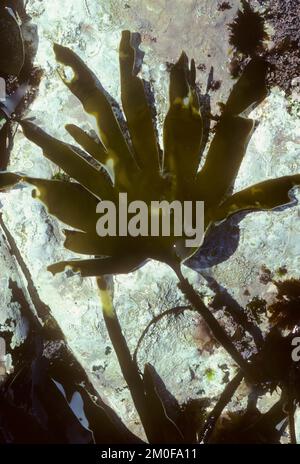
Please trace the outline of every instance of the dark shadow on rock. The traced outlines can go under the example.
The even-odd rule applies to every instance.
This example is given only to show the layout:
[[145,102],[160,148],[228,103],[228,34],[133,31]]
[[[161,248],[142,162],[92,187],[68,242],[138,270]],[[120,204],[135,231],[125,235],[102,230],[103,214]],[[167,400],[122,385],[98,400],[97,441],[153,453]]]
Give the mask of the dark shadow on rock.
[[211,307],[217,310],[221,309],[225,307],[227,312],[228,312],[237,324],[242,326],[244,330],[248,332],[252,336],[255,343],[258,349],[262,347],[264,339],[261,331],[259,327],[253,322],[249,319],[245,310],[232,296],[225,287],[218,283],[213,277],[208,275],[204,271],[201,274],[207,282],[210,289],[215,292],[215,296],[211,304]]
[[[244,211],[226,220],[220,224],[212,226],[205,238],[203,244],[196,254],[185,263],[187,266],[196,271],[200,271],[217,265],[229,259],[234,254],[238,247],[240,238],[240,232],[239,223],[244,219],[246,215],[250,213],[249,211]],[[279,215],[281,212],[298,204],[294,196],[291,203],[274,209],[271,213]],[[278,220],[280,220],[280,216],[278,216]]]
[[234,253],[238,247],[240,235],[239,222],[245,217],[246,213],[242,213],[235,216],[218,225],[212,226],[209,232],[206,236],[203,244],[195,255],[184,264],[196,271],[200,271],[209,268],[229,259]]

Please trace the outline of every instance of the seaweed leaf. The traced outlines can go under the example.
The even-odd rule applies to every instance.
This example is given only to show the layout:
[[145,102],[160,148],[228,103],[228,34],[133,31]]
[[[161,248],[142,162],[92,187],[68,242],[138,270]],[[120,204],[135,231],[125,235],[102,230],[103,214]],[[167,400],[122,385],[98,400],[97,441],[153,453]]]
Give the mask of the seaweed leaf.
[[7,8],[2,2],[0,5],[0,41],[1,45],[0,58],[0,74],[2,74],[18,76],[23,68],[25,56],[23,39],[21,29],[12,8]]
[[5,190],[17,184],[22,178],[22,177],[16,174],[9,172],[0,172],[0,191],[3,190]]
[[286,176],[275,179],[268,180],[251,186],[243,190],[236,193],[230,197],[217,208],[213,219],[218,221],[226,218],[241,211],[254,210],[270,210],[291,203],[292,200],[290,194],[292,188],[300,184],[300,174],[295,175]]
[[72,178],[76,180],[84,186],[88,190],[100,199],[114,199],[114,191],[106,173],[97,170],[83,158],[74,151],[71,146],[52,137],[37,126],[28,120],[20,123],[27,138],[35,143],[42,148],[44,155],[50,160],[59,166],[66,173]]
[[175,423],[168,415],[166,406],[159,392],[159,389],[157,383],[158,377],[156,371],[150,364],[146,364],[144,370],[144,383],[148,408],[152,418],[152,428],[153,443],[182,443],[184,439],[183,435]]
[[194,77],[195,69],[195,64],[192,60],[191,71],[189,68],[188,59],[185,53],[182,53],[181,57],[171,70],[170,79],[170,89],[169,93],[170,103],[170,108],[167,114],[164,125],[164,170],[174,176],[174,182],[180,185],[175,185],[175,189],[179,189],[180,195],[184,195],[186,188],[194,181],[200,160],[200,151],[202,139],[203,124],[199,104],[198,96],[195,87]]
[[241,76],[235,84],[224,107],[224,112],[233,115],[246,115],[265,99],[267,95],[266,78],[269,64],[261,58],[255,57],[246,66]]
[[82,254],[93,255],[113,256],[119,255],[121,251],[118,247],[119,242],[116,238],[104,237],[100,237],[95,233],[84,233],[72,230],[63,230],[66,237],[64,244],[65,248],[76,253]]
[[123,31],[119,49],[121,82],[121,92],[122,104],[131,137],[132,143],[137,161],[140,167],[144,169],[144,175],[153,174],[159,171],[159,157],[158,146],[152,120],[151,110],[147,100],[143,83],[141,79],[134,74],[135,56],[135,50],[131,43],[131,35],[130,31]]
[[105,165],[108,160],[108,153],[103,145],[100,141],[96,142],[93,138],[80,128],[73,124],[69,124],[65,126],[65,127],[69,134],[73,137],[75,141],[81,145],[83,149],[96,159],[101,164]]
[[95,402],[91,396],[84,387],[78,386],[81,395],[84,403],[84,411],[89,423],[89,428],[92,432],[96,444],[127,444],[131,443],[133,444],[142,443],[144,442],[134,435],[128,430],[114,411],[106,404],[102,401]]
[[131,185],[130,178],[132,173],[136,172],[136,168],[134,160],[123,135],[110,103],[100,82],[92,72],[76,54],[71,50],[55,43],[54,48],[57,60],[66,66],[70,66],[74,72],[74,77],[70,82],[64,79],[64,82],[72,92],[81,102],[86,112],[95,116],[97,121],[101,139],[114,165],[117,185],[127,188]]
[[121,257],[100,258],[85,260],[73,260],[60,262],[49,266],[48,270],[54,274],[62,272],[69,267],[72,269],[74,273],[80,272],[82,277],[100,276],[110,274],[120,274],[132,272],[137,269],[145,263],[144,259],[136,256],[129,257],[127,256],[119,256]]
[[209,216],[211,208],[217,207],[229,192],[232,187],[239,170],[242,161],[246,152],[247,146],[254,127],[254,121],[249,119],[224,114],[217,126],[216,132],[210,147],[204,166],[197,176],[195,192],[195,196],[200,199],[204,199],[206,209]]
[[[33,193],[33,197],[38,199],[46,205],[49,214],[53,215],[64,223],[70,226],[83,231],[95,233],[95,226],[97,218],[96,213],[96,208],[99,200],[95,197],[81,185],[77,183],[54,180],[39,179],[30,177],[24,177],[23,180],[30,184],[34,185],[36,189]],[[78,210],[78,204],[84,204],[84,211]]]

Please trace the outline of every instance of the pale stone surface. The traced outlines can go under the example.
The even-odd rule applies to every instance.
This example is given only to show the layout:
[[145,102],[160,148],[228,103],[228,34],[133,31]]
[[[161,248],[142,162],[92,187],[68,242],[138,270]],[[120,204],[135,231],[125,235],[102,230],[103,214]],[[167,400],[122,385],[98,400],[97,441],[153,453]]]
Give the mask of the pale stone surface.
[[[76,123],[84,128],[94,124],[83,112],[79,103],[64,86],[56,71],[57,66],[52,51],[53,41],[72,47],[99,76],[105,88],[119,102],[118,47],[121,29],[141,32],[143,41],[141,47],[145,52],[143,76],[152,82],[155,91],[160,129],[167,106],[168,97],[166,63],[175,61],[183,48],[198,64],[205,63],[208,71],[198,73],[198,78],[204,91],[210,64],[215,67],[216,78],[222,80],[222,88],[214,95],[213,102],[224,99],[232,82],[227,73],[226,23],[234,16],[238,2],[232,1],[233,9],[223,12],[216,11],[217,1],[145,0],[112,1],[72,0],[65,2],[28,0],[28,11],[38,28],[40,41],[36,62],[44,71],[39,94],[32,106],[29,116],[34,116],[39,124],[54,136],[71,141],[63,127],[67,123]],[[74,256],[63,248],[61,226],[55,219],[48,217],[42,206],[31,198],[31,188],[21,187],[0,196],[5,222],[13,234],[43,301],[48,304],[67,337],[70,346],[90,376],[99,392],[106,397],[133,430],[139,430],[132,405],[104,326],[94,281],[77,276],[66,279],[64,275],[53,276],[45,270],[48,264]],[[181,403],[200,394],[214,399],[222,392],[224,373],[220,366],[226,364],[231,378],[236,368],[222,348],[215,348],[212,354],[202,349],[202,336],[199,332],[199,318],[194,312],[186,311],[182,316],[167,316],[150,330],[141,347],[138,357],[140,368],[146,362],[152,362],[172,393]],[[252,297],[267,290],[258,281],[258,274],[262,264],[275,270],[286,264],[290,275],[299,275],[300,240],[299,208],[297,205],[279,212],[250,214],[240,221],[240,240],[230,259],[213,267],[208,266],[215,263],[207,257],[195,258],[192,262],[193,267],[211,275],[242,303],[247,302],[243,293],[247,286]],[[252,115],[262,121],[253,137],[236,183],[236,190],[264,179],[300,171],[299,121],[287,112],[285,96],[275,89],[270,96]],[[133,351],[143,329],[153,317],[172,307],[186,303],[177,287],[175,274],[165,265],[150,261],[145,267],[128,276],[115,277],[115,303],[129,346]],[[2,243],[0,267],[7,273],[1,273],[1,297],[0,328],[6,326],[15,331],[11,347],[21,343],[27,332],[16,303],[11,303],[11,293],[7,286],[9,275],[23,285]],[[27,141],[18,130],[9,169],[50,179],[57,169],[42,156],[40,149]],[[203,291],[208,300],[212,294],[200,275],[186,267],[185,271],[197,289]],[[232,336],[235,327],[227,320],[227,329]],[[240,407],[241,396],[237,396],[234,407]],[[224,323],[223,314],[217,314]]]

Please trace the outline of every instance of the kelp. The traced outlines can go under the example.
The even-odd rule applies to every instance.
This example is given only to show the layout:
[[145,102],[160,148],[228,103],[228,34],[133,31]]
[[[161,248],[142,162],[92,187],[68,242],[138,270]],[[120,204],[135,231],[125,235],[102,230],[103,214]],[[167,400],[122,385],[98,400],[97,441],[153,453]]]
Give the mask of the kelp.
[[[99,131],[99,141],[75,126],[67,126],[68,131],[99,164],[98,168],[69,145],[52,137],[30,121],[21,121],[25,136],[41,147],[45,156],[60,167],[72,180],[70,185],[49,180],[42,185],[40,180],[21,178],[37,186],[37,193],[50,212],[71,227],[78,227],[79,231],[67,230],[65,244],[68,249],[83,254],[95,255],[93,259],[67,261],[49,266],[49,270],[54,274],[70,267],[83,276],[97,276],[130,272],[140,267],[150,258],[158,259],[172,266],[181,280],[186,296],[198,304],[199,311],[209,325],[215,336],[243,368],[248,368],[229,338],[210,313],[194,294],[194,289],[181,279],[180,264],[197,251],[197,247],[190,249],[185,246],[183,237],[177,238],[172,230],[170,237],[97,237],[92,227],[96,213],[81,205],[91,205],[100,199],[115,200],[120,192],[128,194],[128,200],[142,200],[148,204],[154,200],[205,201],[205,230],[209,231],[210,226],[244,210],[268,210],[290,202],[289,191],[300,182],[300,175],[289,176],[260,183],[234,195],[230,194],[254,128],[254,122],[246,117],[247,113],[266,96],[265,78],[268,66],[261,58],[255,58],[248,64],[239,80],[234,86],[220,117],[203,166],[199,171],[203,126],[198,94],[195,82],[196,75],[195,63],[183,53],[171,70],[170,81],[170,107],[165,120],[163,158],[158,157],[160,150],[143,82],[134,71],[136,49],[133,45],[130,31],[123,31],[120,46],[121,97],[131,139],[130,145],[116,117],[108,95],[95,75],[74,52],[55,43],[54,50],[59,62],[73,69],[74,77],[68,82],[63,75],[63,81],[80,101],[87,112],[95,116]],[[7,173],[0,173],[0,183],[10,185]],[[72,193],[76,188],[77,213]],[[57,196],[62,194],[63,198],[58,204]]]
[[271,409],[268,413],[263,414],[256,410],[254,411],[240,411],[233,413],[228,413],[227,416],[220,418],[214,431],[208,443],[213,444],[280,444],[280,438],[282,433],[278,426],[284,416],[281,410],[276,418],[271,421],[269,417]]
[[[33,101],[36,95],[42,71],[33,65],[36,49],[35,45],[37,42],[37,32],[33,27],[28,25],[29,17],[26,12],[26,8],[23,1],[5,0],[0,1],[0,41],[1,45],[0,54],[0,76],[1,80],[0,84],[1,90],[0,113],[0,171],[7,169],[9,162],[9,158],[13,147],[15,134],[17,129],[16,120],[20,119]],[[28,30],[30,26],[30,42],[28,39]]]
[[[163,150],[159,145],[148,99],[143,82],[135,72],[135,58],[137,51],[132,42],[132,33],[123,31],[120,47],[121,98],[130,138],[123,131],[111,103],[111,99],[95,75],[74,52],[55,43],[54,49],[58,62],[73,69],[74,77],[69,81],[61,74],[64,82],[72,93],[80,100],[86,112],[95,116],[99,132],[97,139],[76,126],[66,125],[67,131],[82,148],[84,155],[72,145],[55,139],[29,120],[20,121],[25,136],[42,149],[44,156],[61,168],[71,181],[35,179],[26,175],[0,172],[0,190],[9,188],[22,181],[35,186],[34,196],[44,203],[50,213],[67,225],[65,247],[79,254],[93,255],[87,259],[70,260],[50,265],[48,269],[54,274],[69,268],[85,277],[97,277],[104,318],[123,373],[149,441],[154,442],[172,439],[183,443],[186,435],[170,417],[156,385],[157,378],[151,366],[147,366],[142,377],[126,343],[113,304],[113,297],[107,276],[135,271],[152,257],[170,265],[176,273],[180,282],[179,287],[193,307],[203,318],[216,338],[241,368],[241,374],[250,382],[262,382],[257,377],[258,365],[265,362],[264,356],[255,360],[255,364],[244,359],[226,332],[181,272],[181,264],[200,248],[187,248],[184,243],[185,237],[179,238],[171,231],[170,237],[97,237],[96,232],[96,206],[100,200],[116,200],[119,193],[127,193],[129,201],[141,200],[148,204],[154,200],[205,201],[205,233],[214,224],[242,211],[269,210],[291,203],[290,193],[293,187],[300,184],[300,173],[259,183],[232,195],[233,187],[256,123],[247,117],[250,110],[261,102],[267,95],[265,80],[268,67],[263,59],[255,58],[249,62],[239,80],[235,83],[218,121],[203,166],[199,169],[203,149],[203,122],[196,83],[195,63],[183,53],[170,72],[170,106],[164,122]],[[189,435],[198,436],[200,423]],[[157,436],[159,426],[163,432]]]
[[230,33],[230,44],[239,52],[243,54],[252,56],[258,49],[262,47],[264,41],[267,37],[266,28],[265,30],[264,20],[260,13],[253,9],[248,0],[242,0],[242,10],[239,9],[236,17],[232,24],[229,25]]
[[[269,210],[290,202],[289,190],[300,183],[299,175],[288,176],[263,182],[231,195],[230,193],[254,129],[254,122],[245,115],[266,97],[265,77],[268,65],[260,58],[255,58],[248,64],[239,80],[234,86],[217,124],[203,167],[199,170],[203,125],[198,94],[195,82],[195,63],[189,61],[184,52],[173,67],[170,76],[170,107],[165,119],[163,158],[159,156],[160,149],[143,82],[134,72],[136,50],[132,44],[130,31],[123,31],[120,47],[121,98],[131,140],[130,145],[122,131],[111,104],[111,100],[98,79],[75,53],[65,47],[55,44],[54,48],[58,61],[73,69],[74,77],[71,81],[63,80],[69,89],[79,98],[87,112],[95,116],[99,130],[99,141],[75,125],[66,125],[67,130],[88,154],[99,163],[99,168],[89,162],[87,157],[83,157],[70,145],[53,138],[30,121],[20,121],[26,137],[41,147],[45,156],[57,165],[77,183],[81,185],[82,199],[78,188],[78,205],[84,205],[89,194],[89,203],[99,200],[116,200],[119,192],[127,192],[129,201],[142,200],[148,203],[155,200],[205,201],[205,230],[209,230],[210,226],[244,210]],[[133,245],[128,237],[115,237],[114,246],[109,247],[109,258],[117,258],[121,255],[131,260],[134,253],[141,266],[148,258],[154,258],[176,266],[196,252],[198,248],[188,249],[172,230],[171,237],[135,237]],[[78,235],[78,242],[73,246],[70,242],[75,242],[75,236],[68,232],[67,246],[84,253],[97,256],[103,254],[103,241],[95,239],[95,230],[84,230],[88,236]],[[40,197],[51,213],[60,219],[66,215],[63,211],[72,200],[72,195],[66,187],[59,212],[55,195],[45,193]],[[100,267],[91,262],[88,275],[102,273],[119,273],[118,267],[113,268],[107,259],[107,272],[103,262]],[[82,213],[82,220],[89,224],[95,221],[95,214],[88,215],[84,208],[78,207],[78,218]],[[65,266],[75,264],[66,262],[49,268],[53,273],[61,272]],[[49,181],[43,186],[43,191],[58,189],[59,185]],[[86,273],[87,263],[76,263],[76,268]],[[74,227],[74,223],[71,219],[67,225]],[[84,241],[90,245],[85,248]],[[124,272],[122,265],[119,272]]]
[[278,292],[276,296],[276,301],[272,304],[268,306],[268,311],[270,315],[269,320],[272,325],[280,329],[286,329],[293,330],[299,325],[300,319],[300,281],[296,279],[290,279],[284,281],[274,282],[277,288]]
[[1,2],[0,7],[0,40],[1,44],[0,57],[0,75],[11,75],[18,76],[24,64],[25,56],[23,39],[20,27],[17,19],[13,10],[5,5],[5,2]]

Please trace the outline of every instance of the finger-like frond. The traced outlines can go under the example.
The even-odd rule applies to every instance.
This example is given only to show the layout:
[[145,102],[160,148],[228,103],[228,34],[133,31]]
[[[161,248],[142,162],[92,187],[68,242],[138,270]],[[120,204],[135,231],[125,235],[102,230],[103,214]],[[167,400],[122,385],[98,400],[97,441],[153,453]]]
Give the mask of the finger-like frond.
[[215,220],[222,220],[238,212],[248,210],[270,210],[287,204],[291,202],[290,192],[292,188],[300,184],[300,174],[297,174],[269,180],[253,185],[233,195],[223,203],[220,206],[215,213]]
[[105,148],[101,142],[96,141],[87,133],[83,130],[77,126],[73,124],[69,124],[65,126],[67,131],[81,147],[98,161],[102,164],[106,164],[108,158],[108,154]]
[[179,186],[186,187],[194,179],[199,165],[203,126],[198,97],[195,87],[195,63],[192,61],[191,71],[189,68],[187,57],[183,52],[178,62],[173,66],[170,76],[170,108],[167,114],[164,125],[164,170],[174,176],[178,188]]
[[30,184],[35,186],[36,190],[33,192],[33,196],[43,202],[47,208],[49,214],[54,216],[65,224],[80,230],[95,233],[97,220],[96,209],[99,200],[78,183],[53,180],[39,179],[25,176],[24,180]]
[[[54,49],[57,60],[66,66],[70,66],[73,70],[74,74],[74,78],[70,81],[64,80],[64,82],[72,92],[81,102],[85,110],[96,118],[101,138],[104,145],[114,166],[116,177],[116,181],[121,180],[123,187],[129,185],[128,173],[136,170],[136,166],[133,158],[122,132],[106,93],[100,82],[94,74],[74,52],[66,47],[55,44]],[[117,178],[120,171],[122,172],[122,179]]]
[[267,96],[266,77],[268,68],[268,64],[261,58],[255,58],[248,64],[239,79],[233,87],[224,109],[228,113],[234,115],[241,115],[245,113],[247,114]]
[[254,127],[254,121],[252,120],[234,116],[224,115],[218,124],[215,135],[211,143],[204,166],[197,176],[195,194],[197,198],[205,201],[206,208],[215,208],[224,198],[232,187],[239,170],[242,161],[246,152],[247,146]]
[[159,160],[158,145],[153,125],[150,107],[146,97],[143,81],[138,76],[134,74],[135,56],[135,50],[131,44],[131,35],[130,31],[123,31],[119,50],[121,85],[121,93],[122,105],[126,118],[136,158],[140,167],[145,169],[145,175],[150,172],[159,172]]
[[30,121],[22,121],[21,123],[23,131],[27,138],[42,148],[44,155],[62,169],[66,173],[81,184],[92,193],[101,199],[114,199],[114,190],[106,173],[99,171],[89,163],[67,144],[51,136]]
[[88,255],[96,255],[111,256],[117,254],[121,244],[118,237],[101,237],[97,235],[95,231],[92,233],[86,233],[75,231],[69,230],[65,230],[64,233],[66,237],[64,244],[65,248],[76,253]]
[[60,262],[49,266],[48,269],[54,275],[63,271],[69,267],[76,273],[80,273],[82,277],[86,277],[99,276],[108,274],[120,274],[132,272],[144,264],[145,260],[134,256],[128,256],[122,257],[101,258],[85,260],[73,260]]
[[9,172],[0,172],[0,191],[12,187],[19,182],[22,178],[22,177],[16,174]]

